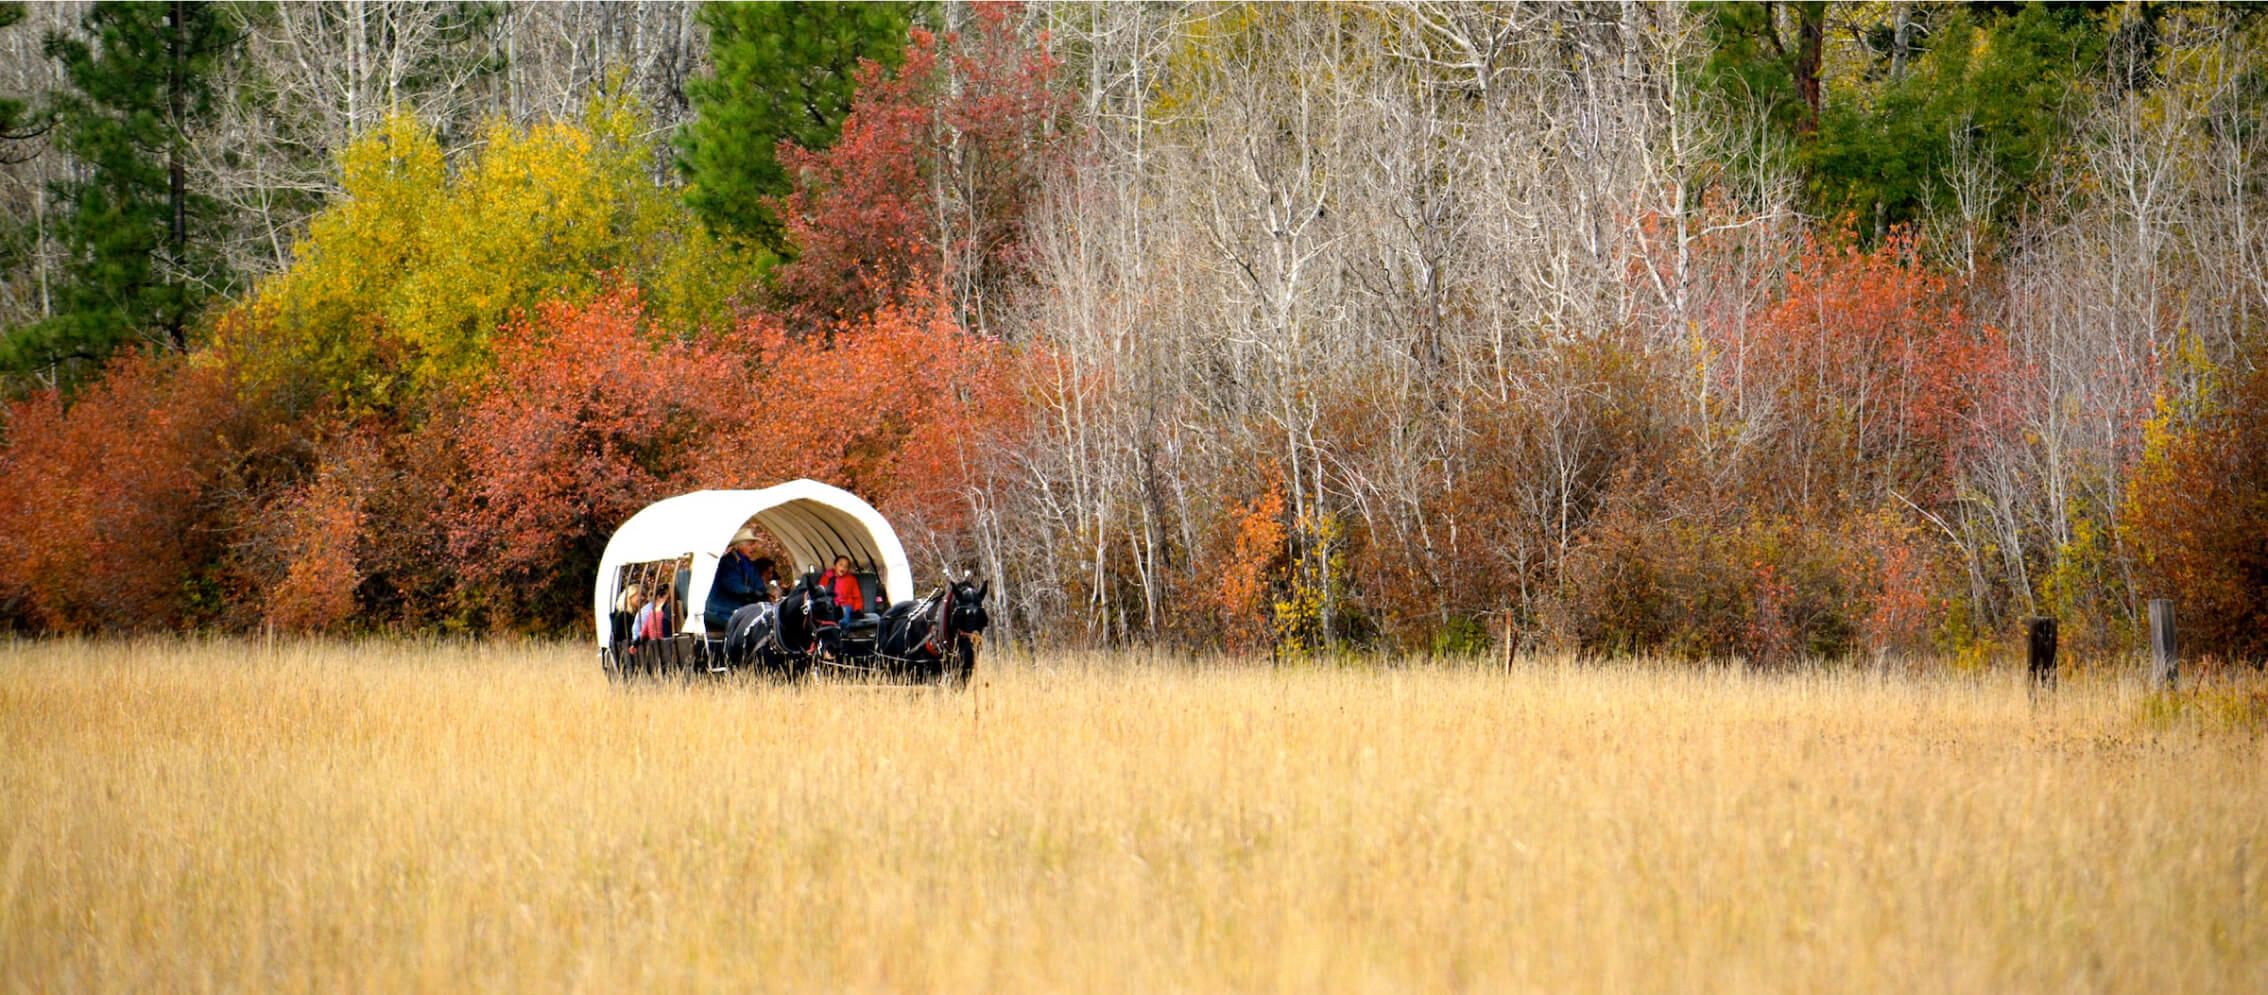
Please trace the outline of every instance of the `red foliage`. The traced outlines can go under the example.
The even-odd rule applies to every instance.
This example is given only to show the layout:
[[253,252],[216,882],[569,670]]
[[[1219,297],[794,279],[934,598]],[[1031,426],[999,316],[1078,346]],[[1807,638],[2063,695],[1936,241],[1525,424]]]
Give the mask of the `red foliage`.
[[1880,657],[1926,651],[1944,607],[1942,596],[1946,585],[1946,568],[1937,552],[1907,516],[1886,508],[1859,521],[1848,540],[1857,550],[1858,575],[1852,579],[1858,601],[1862,646]]
[[972,456],[1021,423],[1014,365],[1027,360],[999,343],[966,335],[929,292],[915,288],[900,295],[912,303],[887,305],[823,338],[791,338],[777,320],[754,319],[720,342],[684,342],[652,330],[635,290],[615,290],[583,306],[552,304],[501,337],[496,372],[467,414],[462,437],[466,482],[452,521],[451,547],[471,588],[466,594],[500,620],[519,624],[564,625],[581,611],[590,575],[614,527],[654,499],[701,487],[759,487],[802,476],[837,483],[869,499],[895,520],[942,531],[962,527]]
[[[237,583],[260,593],[243,600],[264,622],[287,631],[325,631],[354,626],[435,624],[451,618],[458,574],[448,550],[448,499],[463,490],[463,461],[455,440],[458,418],[445,410],[418,427],[405,428],[378,418],[347,424],[315,419],[312,433],[327,436],[303,443],[303,460],[268,480],[239,488],[232,512],[231,573]],[[239,624],[253,622],[248,612],[239,612]]]
[[894,76],[872,61],[862,63],[856,99],[835,145],[815,153],[783,140],[777,155],[797,187],[774,207],[799,255],[776,272],[776,289],[803,322],[812,323],[870,311],[903,284],[935,282],[940,271],[940,254],[929,239],[935,225],[926,179],[934,170],[930,95],[936,84],[937,56],[934,36],[915,28],[914,41]]
[[1787,495],[1794,507],[1814,508],[1846,497],[1872,504],[1885,486],[1928,501],[1948,497],[1954,470],[1979,439],[2014,423],[2005,388],[2014,362],[2000,332],[1971,319],[1945,280],[1922,263],[1916,236],[1897,232],[1872,251],[1809,236],[1786,279],[1786,294],[1744,333],[1732,324],[1716,329],[1714,374],[1721,390],[1777,406],[1776,453],[1754,476],[1764,494]]
[[14,615],[36,627],[56,631],[152,629],[179,625],[193,608],[192,576],[216,558],[221,540],[202,500],[207,485],[228,456],[225,430],[237,406],[224,371],[212,364],[129,355],[116,361],[67,408],[55,391],[41,391],[7,409],[8,444],[0,450],[0,598]]
[[864,496],[892,517],[913,516],[929,529],[947,531],[963,527],[975,458],[995,440],[1016,434],[1026,407],[1016,388],[1030,364],[1046,361],[1043,353],[1017,353],[1000,342],[965,334],[936,295],[917,286],[890,295],[903,303],[886,303],[821,340],[792,338],[778,321],[756,321],[742,327],[738,345],[754,358],[749,417],[735,419],[720,435],[720,458],[704,476],[713,486],[754,486],[804,475],[836,483]]
[[362,497],[335,471],[325,471],[314,483],[289,495],[279,510],[288,535],[286,574],[269,592],[265,615],[279,629],[298,632],[323,631],[353,617],[357,607],[356,593],[364,574],[355,549],[365,532],[366,520]]
[[916,28],[899,69],[891,72],[870,61],[861,65],[857,95],[835,144],[817,153],[783,141],[778,156],[797,188],[775,204],[798,256],[777,271],[776,289],[796,323],[806,327],[870,313],[906,284],[933,285],[945,291],[962,315],[981,318],[984,300],[1020,279],[1023,218],[1040,180],[1062,166],[1071,96],[1055,84],[1060,60],[1020,38],[1010,17],[1014,4],[977,3],[969,31],[938,37]]
[[714,427],[729,413],[736,362],[709,346],[670,339],[650,329],[637,291],[616,288],[579,307],[556,301],[505,330],[497,344],[497,365],[466,416],[462,439],[467,479],[451,526],[450,546],[469,585],[491,588],[488,607],[500,620],[561,622],[575,615],[611,530],[644,505],[688,487]]

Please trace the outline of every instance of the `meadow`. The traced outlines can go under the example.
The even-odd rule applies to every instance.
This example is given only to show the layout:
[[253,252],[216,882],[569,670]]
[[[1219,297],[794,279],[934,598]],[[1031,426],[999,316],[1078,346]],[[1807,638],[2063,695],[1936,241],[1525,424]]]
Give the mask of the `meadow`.
[[1037,991],[2268,991],[2268,761],[2258,729],[2153,707],[2133,682],[2081,677],[2039,702],[2009,670],[1970,675],[1775,674],[1643,664],[1197,666],[1101,655],[1003,659],[965,693],[835,686],[609,686],[583,646],[557,643],[158,641],[0,643],[0,988],[12,991],[804,990]]

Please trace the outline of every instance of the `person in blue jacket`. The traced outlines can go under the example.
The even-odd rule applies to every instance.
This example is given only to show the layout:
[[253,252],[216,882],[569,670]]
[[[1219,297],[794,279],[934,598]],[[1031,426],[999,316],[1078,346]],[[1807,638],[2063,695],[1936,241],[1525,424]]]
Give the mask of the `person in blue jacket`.
[[731,548],[719,561],[704,608],[704,619],[711,633],[719,632],[737,610],[756,601],[767,600],[770,560],[756,556],[760,545],[755,532],[744,526],[733,538]]

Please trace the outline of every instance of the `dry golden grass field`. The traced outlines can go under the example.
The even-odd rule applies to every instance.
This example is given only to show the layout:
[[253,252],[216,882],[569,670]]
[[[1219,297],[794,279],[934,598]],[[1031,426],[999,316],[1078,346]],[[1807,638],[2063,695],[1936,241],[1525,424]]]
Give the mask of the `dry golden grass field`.
[[560,645],[158,643],[0,643],[0,985],[11,991],[808,990],[837,991],[2268,991],[2268,762],[2256,727],[2150,707],[2132,684],[2077,680],[2037,707],[2015,677],[1780,676],[1637,666],[1186,668],[1096,657],[990,663],[966,694],[832,686],[609,686],[584,648]]

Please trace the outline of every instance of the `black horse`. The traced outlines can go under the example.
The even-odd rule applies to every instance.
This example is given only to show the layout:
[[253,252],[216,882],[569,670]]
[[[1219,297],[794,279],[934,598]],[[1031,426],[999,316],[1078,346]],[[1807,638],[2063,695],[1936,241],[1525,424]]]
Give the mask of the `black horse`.
[[730,669],[759,668],[767,673],[791,680],[802,678],[822,656],[831,653],[837,611],[832,594],[819,580],[816,572],[806,574],[791,591],[777,603],[757,602],[735,611],[727,626],[723,655]]
[[983,603],[989,592],[989,580],[981,586],[966,581],[948,586],[929,598],[897,603],[883,613],[873,649],[875,669],[897,677],[925,682],[965,684],[973,674],[981,633],[990,625]]
[[896,603],[878,618],[869,614],[846,625],[840,621],[831,592],[810,572],[777,604],[759,602],[742,608],[731,617],[722,651],[731,670],[753,669],[788,680],[798,680],[818,667],[830,672],[917,682],[965,684],[973,673],[982,632],[990,625],[984,604],[990,584],[951,583],[928,598]]

